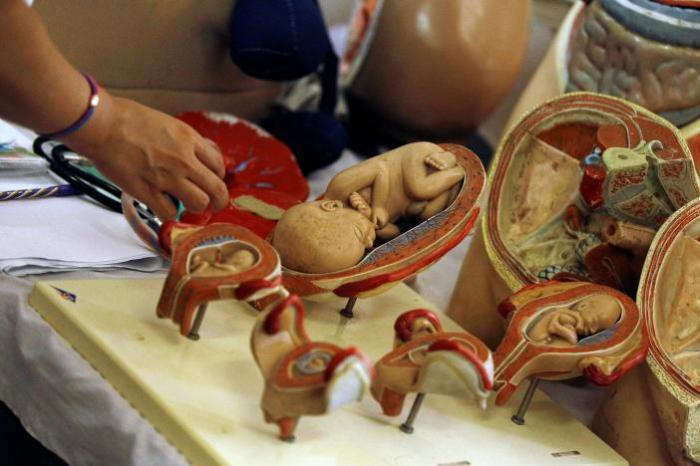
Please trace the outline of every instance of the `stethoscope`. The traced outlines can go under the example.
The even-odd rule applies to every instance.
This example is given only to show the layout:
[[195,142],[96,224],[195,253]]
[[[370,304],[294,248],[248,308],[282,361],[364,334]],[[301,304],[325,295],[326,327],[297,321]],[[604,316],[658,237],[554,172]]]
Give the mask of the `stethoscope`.
[[[35,139],[32,146],[33,151],[38,155],[48,161],[50,170],[65,181],[76,190],[94,200],[106,208],[116,213],[124,214],[133,229],[136,224],[153,232],[158,232],[162,224],[161,220],[144,204],[129,196],[111,182],[86,170],[92,164],[84,157],[76,153],[64,144],[40,136]],[[160,245],[155,250],[161,252]],[[180,201],[173,199],[178,206]],[[146,241],[153,246],[152,241]],[[153,235],[148,235],[150,240]]]

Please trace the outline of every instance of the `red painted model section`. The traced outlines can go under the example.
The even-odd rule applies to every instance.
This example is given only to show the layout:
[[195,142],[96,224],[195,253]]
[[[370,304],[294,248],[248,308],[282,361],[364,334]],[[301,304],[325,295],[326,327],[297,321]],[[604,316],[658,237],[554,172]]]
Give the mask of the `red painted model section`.
[[[203,136],[217,144],[223,156],[226,170],[225,181],[229,189],[229,196],[232,201],[243,195],[250,195],[264,202],[285,210],[298,203],[306,200],[309,194],[309,186],[299,168],[293,153],[287,146],[251,123],[228,115],[210,114],[206,112],[186,112],[177,117],[191,126]],[[239,208],[231,202],[223,211],[215,213],[209,211],[201,214],[183,213],[182,222],[203,225],[217,222],[234,224],[246,227],[265,239],[277,222]]]
[[700,9],[700,0],[652,0],[659,3],[671,6],[684,7],[698,9]]

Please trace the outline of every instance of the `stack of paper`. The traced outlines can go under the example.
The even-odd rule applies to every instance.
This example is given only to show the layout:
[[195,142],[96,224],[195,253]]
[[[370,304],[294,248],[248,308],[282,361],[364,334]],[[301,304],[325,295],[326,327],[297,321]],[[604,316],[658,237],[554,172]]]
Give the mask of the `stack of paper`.
[[[144,271],[155,271],[163,268],[165,262],[146,247],[131,230],[126,221],[121,215],[107,210],[84,195],[46,199],[5,201],[0,203],[0,272],[20,275],[82,269],[123,268]],[[66,182],[48,172],[22,175],[8,171],[0,171],[0,191],[43,187],[61,184]],[[0,142],[18,144],[25,147],[31,147],[31,139],[5,123],[0,121]]]

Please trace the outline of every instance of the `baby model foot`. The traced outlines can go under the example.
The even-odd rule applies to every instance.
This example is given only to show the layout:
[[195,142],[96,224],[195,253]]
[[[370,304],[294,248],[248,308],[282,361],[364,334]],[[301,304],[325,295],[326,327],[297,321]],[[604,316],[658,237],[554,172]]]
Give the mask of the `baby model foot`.
[[426,156],[424,163],[428,166],[436,170],[440,171],[448,169],[456,166],[456,157],[450,152],[444,151],[442,152],[434,152]]
[[369,219],[372,215],[372,211],[371,209],[363,197],[357,192],[352,192],[349,197],[349,202],[352,208],[356,210]]

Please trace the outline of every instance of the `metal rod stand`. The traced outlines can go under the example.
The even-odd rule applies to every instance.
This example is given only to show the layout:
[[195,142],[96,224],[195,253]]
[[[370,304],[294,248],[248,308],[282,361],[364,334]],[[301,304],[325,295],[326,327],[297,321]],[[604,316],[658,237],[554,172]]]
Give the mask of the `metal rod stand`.
[[197,341],[200,339],[199,330],[203,321],[208,305],[208,303],[204,303],[198,307],[198,308],[193,325],[187,337],[193,341]]
[[421,392],[417,394],[409,414],[405,422],[400,426],[400,430],[405,433],[410,434],[414,432],[413,424],[418,413],[421,407],[423,401],[426,395],[426,394]]
[[349,298],[347,302],[345,307],[340,311],[340,314],[344,317],[348,319],[352,319],[354,316],[353,310],[355,305],[358,298],[356,297],[351,297],[353,298]]
[[532,378],[529,385],[527,390],[522,400],[518,409],[517,413],[511,417],[512,422],[518,425],[524,425],[525,421],[524,417],[529,407],[539,382],[539,378]]

